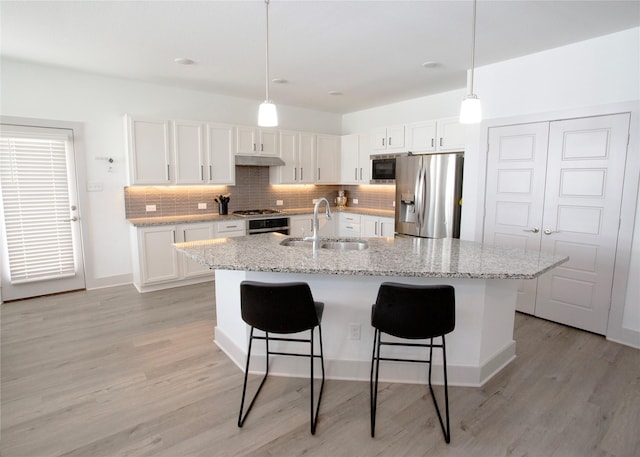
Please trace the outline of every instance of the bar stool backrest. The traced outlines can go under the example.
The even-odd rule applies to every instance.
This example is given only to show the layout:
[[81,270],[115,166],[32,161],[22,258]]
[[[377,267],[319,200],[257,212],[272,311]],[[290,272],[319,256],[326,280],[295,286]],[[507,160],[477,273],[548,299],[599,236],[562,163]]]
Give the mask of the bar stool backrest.
[[434,285],[430,286],[401,284],[389,282],[385,282],[380,286],[376,302],[372,310],[372,325],[383,332],[397,337],[411,339],[425,339],[450,333],[455,328],[455,294],[454,287],[447,285]]
[[309,286],[303,282],[275,283],[265,283],[254,281],[242,281],[241,286],[241,316],[246,323],[258,329],[268,332],[287,334],[312,329],[320,323]]

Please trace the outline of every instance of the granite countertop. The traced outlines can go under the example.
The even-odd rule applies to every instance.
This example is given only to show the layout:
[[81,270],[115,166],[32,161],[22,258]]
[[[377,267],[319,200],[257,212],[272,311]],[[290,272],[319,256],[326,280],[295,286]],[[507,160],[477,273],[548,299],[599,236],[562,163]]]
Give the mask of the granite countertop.
[[474,242],[455,239],[433,239],[404,237],[388,238],[366,238],[369,248],[361,251],[345,251],[317,249],[315,255],[311,246],[281,247],[280,242],[289,237],[280,234],[269,233],[235,238],[225,238],[175,244],[176,249],[201,264],[213,269],[271,272],[308,273],[339,275],[461,278],[496,279],[532,279],[566,261],[568,257],[554,256],[537,252],[495,247]]
[[[225,215],[213,214],[177,215],[179,216],[163,216],[132,218],[126,220],[135,227],[149,226],[168,225],[184,223],[207,222],[217,222],[233,220],[240,220],[254,218],[258,218],[262,219],[268,217],[289,216],[307,214],[313,214],[313,207],[305,208],[287,209],[278,214],[249,216],[240,216],[232,214]],[[331,210],[336,213],[341,212],[387,217],[394,217],[394,211],[349,207],[342,208],[332,207]],[[324,207],[320,209],[324,211]]]

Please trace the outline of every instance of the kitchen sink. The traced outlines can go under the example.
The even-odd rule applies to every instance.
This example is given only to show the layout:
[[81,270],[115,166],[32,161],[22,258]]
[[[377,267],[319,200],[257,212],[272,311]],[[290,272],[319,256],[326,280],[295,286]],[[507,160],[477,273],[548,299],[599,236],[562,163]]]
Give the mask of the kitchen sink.
[[[368,248],[368,244],[365,240],[343,239],[320,239],[318,242],[318,247],[322,249],[341,250],[363,250]],[[289,247],[304,246],[312,247],[312,241],[303,240],[302,238],[288,238],[280,242],[280,245]]]

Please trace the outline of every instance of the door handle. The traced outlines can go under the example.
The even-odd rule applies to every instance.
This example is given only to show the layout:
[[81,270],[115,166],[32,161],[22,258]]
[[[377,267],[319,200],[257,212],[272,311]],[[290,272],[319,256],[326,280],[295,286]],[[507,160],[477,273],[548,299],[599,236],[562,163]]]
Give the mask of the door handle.
[[546,229],[542,232],[546,235],[549,235],[553,233],[557,233],[557,231],[554,231],[550,229]]
[[523,230],[524,232],[528,232],[537,233],[541,230],[537,227],[533,227],[532,229],[527,229]]
[[67,220],[64,221],[71,222],[75,222],[79,220],[79,217],[75,216]]

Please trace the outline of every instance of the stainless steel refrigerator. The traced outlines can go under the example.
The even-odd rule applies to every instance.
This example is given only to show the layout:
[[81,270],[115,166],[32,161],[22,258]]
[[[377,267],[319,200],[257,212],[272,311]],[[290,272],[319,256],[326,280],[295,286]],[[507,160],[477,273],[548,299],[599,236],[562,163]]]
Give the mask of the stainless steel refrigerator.
[[450,153],[448,154],[437,154],[400,156],[396,160],[396,205],[395,228],[396,233],[403,235],[432,238],[460,238],[460,223],[462,190],[463,158],[463,153]]

